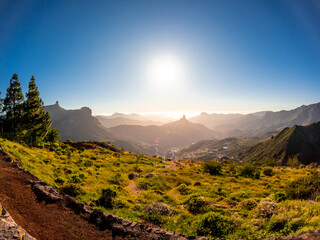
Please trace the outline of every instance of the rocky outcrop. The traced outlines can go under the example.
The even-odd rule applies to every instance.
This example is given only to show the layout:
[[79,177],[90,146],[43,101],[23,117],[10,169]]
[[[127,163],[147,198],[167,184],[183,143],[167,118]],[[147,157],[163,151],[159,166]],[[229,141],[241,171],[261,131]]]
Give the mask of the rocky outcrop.
[[9,214],[5,209],[5,208],[0,205],[0,239],[13,240],[19,239],[20,240],[36,240],[36,239],[30,236],[24,229],[17,225],[10,215]]

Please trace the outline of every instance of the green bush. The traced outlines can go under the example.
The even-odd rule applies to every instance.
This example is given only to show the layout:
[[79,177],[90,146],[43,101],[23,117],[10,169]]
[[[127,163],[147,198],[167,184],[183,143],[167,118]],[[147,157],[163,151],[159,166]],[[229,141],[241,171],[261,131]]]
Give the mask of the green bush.
[[50,129],[44,140],[46,142],[58,142],[60,139],[60,135],[57,129],[55,128],[51,129]]
[[297,157],[292,157],[294,158],[291,158],[287,160],[287,164],[286,165],[293,168],[298,168],[300,164],[300,163]]
[[301,218],[294,218],[294,220],[293,218],[289,224],[289,228],[290,226],[291,230],[296,231],[300,228],[304,226],[305,224],[305,220]]
[[164,220],[162,216],[159,214],[150,214],[146,213],[142,215],[142,218],[147,221],[159,226],[163,224],[164,224]]
[[244,164],[242,167],[239,168],[239,175],[244,177],[248,177],[258,179],[260,178],[260,172],[259,168],[258,168],[255,166],[249,163]]
[[258,203],[255,199],[251,198],[247,199],[246,199],[242,201],[239,205],[241,208],[248,210],[251,210],[257,206],[258,204]]
[[196,226],[196,233],[201,236],[218,237],[223,237],[234,232],[236,227],[235,222],[230,219],[224,216],[219,213],[214,212],[210,212],[200,217],[200,219]]
[[184,184],[179,185],[177,189],[177,190],[181,193],[179,194],[186,195],[189,193],[189,189],[186,184],[182,183]]
[[319,172],[315,171],[312,171],[310,175],[311,176],[307,176],[301,177],[293,181],[289,182],[285,188],[286,193],[289,198],[294,199],[315,199],[320,193],[320,176]]
[[84,166],[89,167],[93,165],[93,162],[89,160],[86,160],[84,164]]
[[60,191],[73,197],[75,197],[79,195],[83,194],[83,190],[80,187],[80,186],[73,184],[69,184],[60,188]]
[[275,193],[274,198],[276,201],[276,202],[280,202],[286,200],[287,198],[286,194],[280,192],[276,192],[278,193]]
[[75,174],[71,176],[71,182],[76,183],[81,183],[83,179],[78,176],[80,175],[77,174]]
[[109,181],[109,182],[113,184],[120,185],[124,180],[124,179],[120,173],[117,173],[113,175]]
[[210,173],[208,174],[212,175],[221,175],[222,173],[222,164],[216,161],[207,161],[203,163],[203,166],[204,172]]
[[268,222],[267,227],[270,231],[276,232],[279,232],[285,228],[287,223],[287,218],[284,216],[272,216]]
[[61,177],[57,177],[54,181],[59,184],[63,184],[65,181],[66,180]]
[[98,205],[101,206],[106,207],[104,208],[112,209],[114,204],[114,200],[117,195],[117,192],[114,190],[110,188],[106,188],[102,190],[102,193],[100,197],[97,202]]
[[197,194],[193,194],[189,196],[184,202],[185,205],[187,210],[191,213],[194,214],[198,214],[203,213],[205,209],[204,209],[207,204],[207,203],[204,198],[204,197],[196,195]]
[[263,174],[266,176],[272,176],[273,174],[273,169],[269,167],[268,168],[264,168],[263,170]]

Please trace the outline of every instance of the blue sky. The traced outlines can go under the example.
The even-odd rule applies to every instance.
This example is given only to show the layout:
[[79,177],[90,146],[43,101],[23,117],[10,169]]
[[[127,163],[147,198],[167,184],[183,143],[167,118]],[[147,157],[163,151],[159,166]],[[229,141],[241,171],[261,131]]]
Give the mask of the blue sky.
[[[177,0],[141,1],[88,1],[50,1],[36,0],[20,1],[0,0],[0,88],[3,97],[13,73],[18,73],[25,93],[30,76],[34,75],[45,104],[52,104],[58,99],[62,107],[71,108],[90,107],[96,113],[129,112],[250,112],[254,111],[287,109],[320,101],[320,2],[315,0],[261,1],[204,0],[198,1]],[[154,83],[146,74],[150,62],[164,54],[174,56],[183,67],[183,75],[178,84],[170,83],[160,86]]]

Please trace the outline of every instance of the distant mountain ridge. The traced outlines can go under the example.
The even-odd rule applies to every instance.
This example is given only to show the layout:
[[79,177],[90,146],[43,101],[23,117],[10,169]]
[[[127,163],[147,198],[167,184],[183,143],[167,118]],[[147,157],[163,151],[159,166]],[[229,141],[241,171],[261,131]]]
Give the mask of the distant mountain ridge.
[[249,114],[211,114],[203,113],[198,116],[190,118],[189,120],[195,123],[200,123],[217,132],[217,137],[221,138],[239,136],[255,136],[269,132],[279,131],[286,127],[291,127],[295,125],[303,125],[310,124],[317,121],[320,121],[320,102],[306,106],[304,105],[295,109],[286,111],[286,110],[276,112],[268,111]]
[[304,164],[309,164],[313,162],[320,164],[320,122],[317,122],[306,126],[300,126],[296,125],[290,128],[286,128],[282,130],[279,134],[264,142],[260,143],[246,151],[240,154],[240,158],[246,161],[253,161],[260,160],[260,161],[273,159],[277,160],[280,165],[286,165],[289,158],[297,157],[298,161]]
[[172,122],[161,126],[149,126],[127,125],[122,125],[110,128],[109,128],[113,133],[126,138],[132,141],[141,142],[149,144],[152,144],[157,147],[158,151],[163,154],[164,152],[173,147],[180,147],[205,139],[212,139],[214,136],[214,132],[204,126],[200,124],[196,124],[189,121],[184,117],[177,121]]
[[145,126],[152,125],[156,125],[158,126],[163,124],[163,123],[159,121],[143,120],[133,119],[122,117],[111,118],[107,118],[103,116],[96,116],[96,117],[103,126],[107,128],[113,127],[121,125],[136,125]]
[[84,107],[80,109],[72,110],[67,110],[59,106],[58,100],[54,105],[45,106],[45,110],[50,114],[52,122],[52,126],[58,129],[61,136],[61,140],[65,142],[68,138],[73,141],[110,141],[118,147],[137,153],[143,153],[151,155],[155,153],[145,146],[132,142],[125,140],[111,131],[101,125],[97,118],[94,117],[90,108]]

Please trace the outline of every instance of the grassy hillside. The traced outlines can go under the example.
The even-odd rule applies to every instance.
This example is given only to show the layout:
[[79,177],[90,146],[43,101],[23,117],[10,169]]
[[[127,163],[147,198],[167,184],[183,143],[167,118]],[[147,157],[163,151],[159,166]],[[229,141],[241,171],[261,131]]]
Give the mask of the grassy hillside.
[[258,160],[263,161],[271,159],[274,159],[278,161],[278,164],[285,165],[288,160],[296,158],[300,163],[307,165],[313,162],[320,163],[320,122],[305,126],[295,126],[290,128],[286,128],[278,134],[270,139],[257,145],[242,153],[240,157],[244,160],[249,161],[254,161]]
[[[147,221],[161,226],[167,229],[192,235],[202,235],[218,237],[254,239],[264,237],[297,234],[313,230],[320,229],[320,202],[316,202],[316,195],[295,195],[295,182],[290,182],[301,177],[308,180],[312,175],[313,183],[320,184],[317,173],[307,168],[297,169],[281,167],[256,167],[248,165],[240,166],[210,162],[204,164],[193,164],[192,160],[170,161],[134,154],[124,151],[116,152],[109,146],[101,147],[93,143],[60,143],[49,145],[45,145],[40,148],[31,148],[0,138],[0,143],[4,150],[20,161],[22,165],[33,174],[50,184],[64,191],[68,191],[75,195],[77,199],[128,219],[136,221]],[[111,203],[112,209],[97,205],[109,206],[105,203]]]

